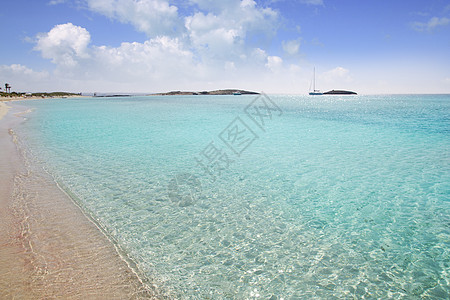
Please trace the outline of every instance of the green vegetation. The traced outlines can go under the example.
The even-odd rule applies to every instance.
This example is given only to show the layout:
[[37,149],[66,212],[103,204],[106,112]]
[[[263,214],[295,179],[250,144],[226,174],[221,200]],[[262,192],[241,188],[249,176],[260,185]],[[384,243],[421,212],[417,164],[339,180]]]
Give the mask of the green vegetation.
[[0,92],[0,97],[25,97],[23,98],[30,97],[38,97],[49,98],[54,97],[75,96],[81,96],[81,93],[77,93],[59,92],[52,92],[48,93],[44,92],[31,93],[19,92],[12,92],[8,93],[4,92]]
[[54,97],[71,96],[81,96],[81,93],[76,93],[60,92],[56,92],[46,93],[41,92],[37,93],[33,93],[30,95],[40,97],[38,96],[45,97]]
[[4,92],[0,92],[0,97],[20,97],[26,93],[22,93],[12,92],[8,93]]

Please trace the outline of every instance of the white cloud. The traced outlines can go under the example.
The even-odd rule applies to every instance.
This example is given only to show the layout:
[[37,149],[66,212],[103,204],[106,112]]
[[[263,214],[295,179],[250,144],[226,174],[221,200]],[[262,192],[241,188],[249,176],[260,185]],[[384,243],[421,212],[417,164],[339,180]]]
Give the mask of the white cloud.
[[324,73],[324,75],[329,77],[332,78],[341,78],[346,76],[349,74],[349,70],[342,67],[337,67]]
[[335,85],[341,86],[346,84],[352,81],[352,78],[348,69],[341,67],[337,67],[335,68],[325,72],[320,76],[321,80],[325,86],[328,85],[332,87],[338,89],[342,87],[335,87]]
[[[91,37],[87,29],[69,23],[57,25],[48,32],[37,35],[35,50],[40,52],[43,57],[52,61],[56,66],[53,74],[51,88],[78,91],[128,91],[141,92],[162,91],[174,89],[199,89],[233,87],[245,84],[244,88],[259,90],[276,80],[281,88],[282,84],[287,84],[299,76],[299,68],[294,65],[284,65],[282,57],[269,54],[259,45],[249,44],[253,37],[272,37],[278,29],[280,21],[278,12],[269,8],[260,6],[253,0],[233,0],[227,1],[193,0],[185,4],[195,13],[181,18],[178,14],[178,8],[165,0],[84,0],[88,9],[124,23],[132,24],[136,29],[147,34],[150,38],[144,42],[123,43],[117,47],[91,44]],[[284,46],[292,54],[298,51],[299,41],[287,41]],[[277,78],[272,77],[275,72]],[[298,83],[293,87],[298,88]]]
[[10,65],[0,65],[0,82],[3,84],[7,82],[11,84],[13,91],[26,91],[31,87],[35,86],[39,87],[42,82],[49,78],[49,73],[44,71],[45,72],[38,72],[31,69],[23,65],[19,64],[14,64]]
[[228,62],[225,62],[225,70],[230,71],[235,71],[237,70],[236,67],[235,63],[230,61],[226,61]]
[[263,49],[257,48],[255,50],[254,48],[251,54],[251,57],[255,60],[261,62],[265,62],[266,60],[268,55],[267,54]]
[[183,46],[178,39],[166,37],[158,37],[142,43],[123,43],[117,48],[103,46],[99,47],[93,47],[90,75],[94,77],[100,76],[104,79],[115,81],[123,81],[125,77],[127,81],[149,82],[153,81],[176,80],[175,78],[179,76],[185,76],[192,77],[195,66],[193,55],[190,51],[183,49]]
[[107,16],[110,18],[119,20],[121,22],[131,24],[138,30],[145,33],[150,37],[165,35],[172,35],[177,34],[177,30],[182,26],[181,20],[178,17],[178,9],[175,5],[170,5],[168,1],[162,0],[86,0],[89,9],[96,12]]
[[323,0],[300,0],[301,3],[312,5],[324,5]]
[[267,59],[266,67],[272,71],[273,72],[279,71],[281,69],[283,61],[281,57],[275,56],[268,56]]
[[[215,8],[209,13],[198,12],[191,16],[185,17],[185,25],[189,38],[191,44],[201,55],[203,59],[218,58],[234,59],[243,55],[248,55],[248,52],[253,50],[246,47],[246,40],[256,35],[263,35],[270,36],[274,34],[278,27],[278,14],[270,8],[264,8],[258,7],[255,1],[251,0],[235,1],[213,1],[197,0],[195,1],[200,7]],[[217,9],[220,6],[221,10]]]
[[36,49],[43,57],[51,60],[56,66],[54,74],[56,79],[54,86],[65,84],[70,85],[72,90],[89,90],[142,91],[163,90],[171,86],[178,87],[184,82],[194,82],[203,76],[208,77],[207,71],[202,70],[202,66],[197,63],[192,52],[179,39],[166,36],[156,37],[142,43],[123,43],[118,47],[99,46],[89,45],[90,33],[84,28],[69,23],[55,26],[49,33],[38,35]]
[[204,15],[203,13],[197,13],[194,15],[186,18],[186,28],[188,29],[190,40],[195,48],[200,51],[205,55],[217,57],[230,56],[237,46],[242,45],[242,37],[244,33],[242,28],[234,26],[231,24],[226,24],[221,17],[211,14]]
[[48,5],[56,5],[61,4],[66,2],[68,0],[50,0],[48,3]]
[[222,11],[227,10],[231,7],[234,7],[239,6],[239,0],[218,1],[216,0],[190,0],[190,4],[191,3],[196,5],[202,10],[212,11],[217,13]]
[[42,57],[49,59],[56,65],[55,75],[69,80],[80,81],[87,81],[104,86],[109,82],[110,85],[126,86],[129,82],[145,87],[149,85],[160,85],[166,82],[173,82],[195,77],[197,65],[192,52],[186,48],[179,39],[166,36],[156,37],[142,43],[135,42],[131,43],[125,42],[118,47],[114,47],[89,45],[90,41],[90,33],[84,28],[68,23],[56,26],[47,33],[38,35],[35,50],[40,51]]
[[283,41],[282,44],[283,50],[290,55],[294,55],[298,53],[299,52],[300,44],[300,40],[292,40],[288,41]]
[[84,28],[76,26],[71,23],[57,25],[47,33],[37,35],[37,43],[34,49],[40,51],[45,59],[46,58],[51,59],[53,63],[62,66],[72,67],[76,65],[79,59],[90,57],[87,51],[87,47],[90,41],[90,33]]
[[69,23],[55,26],[49,33],[39,35],[35,49],[41,52],[42,56],[51,60],[57,66],[56,71],[68,77],[76,77],[82,75],[83,79],[88,79],[100,77],[106,80],[123,80],[124,77],[133,80],[141,76],[147,76],[146,80],[153,76],[160,78],[175,73],[181,74],[185,69],[193,68],[193,54],[185,48],[178,38],[172,38],[165,36],[153,38],[143,43],[123,43],[118,47],[96,46],[88,47],[91,35],[83,28]]
[[88,9],[124,23],[132,24],[138,31],[145,32],[151,39],[160,36],[168,36],[180,38],[186,48],[192,49],[198,59],[204,62],[213,63],[212,60],[222,65],[224,61],[235,61],[247,57],[253,51],[253,47],[247,45],[247,40],[254,38],[259,41],[262,36],[269,37],[274,36],[279,26],[279,14],[270,8],[261,7],[253,0],[234,0],[224,1],[202,0],[192,0],[183,4],[196,12],[183,18],[178,15],[178,8],[174,5],[170,5],[168,0],[84,0],[87,4]]
[[24,75],[33,77],[37,79],[40,79],[48,76],[48,72],[37,72],[20,64],[14,64],[10,65],[1,65],[0,67],[1,73],[0,73],[2,77],[6,77],[9,75]]
[[450,24],[450,19],[445,17],[440,18],[438,17],[432,17],[429,21],[425,23],[421,22],[416,22],[412,23],[412,28],[417,31],[422,32],[426,31],[430,32],[434,30],[436,28],[441,26],[445,26]]
[[[225,57],[216,59],[208,56],[199,58],[195,50],[183,39],[164,36],[152,38],[143,43],[123,43],[117,47],[90,45],[90,33],[84,28],[69,23],[56,26],[47,33],[38,35],[36,49],[44,57],[51,60],[56,66],[55,71],[39,84],[39,90],[100,91],[126,91],[141,92],[164,91],[176,89],[198,90],[228,87],[238,87],[257,90],[265,89],[270,85],[277,84],[280,91],[289,91],[286,85],[295,91],[298,87],[299,68],[293,65],[285,66],[281,57],[270,55],[264,50],[259,48],[243,48],[229,59]],[[30,89],[37,85],[30,78],[24,81]],[[273,77],[273,72],[277,74],[276,78]],[[31,72],[25,70],[21,73]]]

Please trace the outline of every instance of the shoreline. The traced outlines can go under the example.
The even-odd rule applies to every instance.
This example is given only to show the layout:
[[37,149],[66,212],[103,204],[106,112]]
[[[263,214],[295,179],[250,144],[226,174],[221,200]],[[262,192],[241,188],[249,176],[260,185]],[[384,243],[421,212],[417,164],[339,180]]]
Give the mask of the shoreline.
[[2,119],[8,112],[10,108],[10,106],[9,106],[3,102],[0,102],[0,120],[2,120]]
[[154,298],[156,293],[145,285],[114,244],[53,179],[50,175],[45,173],[41,166],[34,164],[13,129],[23,121],[16,114],[23,110],[24,106],[14,105],[9,110],[5,103],[0,102],[0,111],[6,115],[0,119],[0,273],[0,298],[5,299],[19,298],[32,299],[63,298],[143,299]]
[[28,100],[37,100],[56,99],[63,99],[68,98],[66,99],[79,98],[92,98],[92,96],[71,95],[70,95],[69,96],[57,97],[52,97],[54,96],[48,97],[35,96],[27,97],[0,97],[0,103],[3,102],[15,101]]

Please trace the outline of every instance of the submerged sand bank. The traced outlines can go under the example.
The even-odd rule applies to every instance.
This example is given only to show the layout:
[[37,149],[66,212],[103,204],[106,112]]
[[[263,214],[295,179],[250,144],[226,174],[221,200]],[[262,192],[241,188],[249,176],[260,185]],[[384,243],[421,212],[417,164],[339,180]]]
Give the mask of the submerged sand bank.
[[82,212],[71,200],[40,167],[32,163],[26,151],[18,145],[17,137],[12,129],[20,122],[20,118],[12,114],[19,112],[15,106],[0,122],[0,299],[129,299],[152,298],[152,294],[147,286],[141,282],[137,276],[120,256],[113,245],[106,237]]

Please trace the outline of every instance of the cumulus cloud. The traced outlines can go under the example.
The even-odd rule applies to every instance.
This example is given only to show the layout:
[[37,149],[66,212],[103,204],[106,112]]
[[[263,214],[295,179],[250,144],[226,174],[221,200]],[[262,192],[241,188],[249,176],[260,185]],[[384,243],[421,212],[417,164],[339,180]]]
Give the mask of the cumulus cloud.
[[[9,67],[10,70],[21,70],[22,75],[28,73],[27,86],[38,90],[59,89],[74,91],[129,91],[140,92],[163,91],[174,89],[184,89],[195,90],[221,88],[225,86],[234,87],[245,81],[246,88],[261,90],[276,81],[282,91],[288,91],[287,85],[298,76],[299,69],[291,65],[285,66],[281,57],[270,55],[264,50],[259,48],[248,49],[230,59],[224,59],[210,60],[198,59],[197,55],[182,39],[165,36],[156,37],[142,43],[123,43],[117,47],[90,45],[89,32],[84,28],[69,23],[56,26],[46,34],[40,34],[35,49],[44,57],[51,60],[56,66],[54,73],[50,74],[35,72],[25,67]],[[37,78],[41,76],[38,87],[33,78]],[[292,87],[298,90],[298,80]],[[275,79],[271,74],[278,73]]]
[[290,55],[294,55],[298,53],[299,52],[300,44],[300,40],[292,40],[288,41],[283,41],[282,44],[283,50]]
[[347,83],[352,81],[352,78],[348,69],[339,66],[333,69],[327,71],[322,74],[321,77],[322,79],[325,84],[342,84]]
[[[35,50],[40,52],[43,57],[52,61],[56,66],[55,70],[42,81],[38,90],[58,89],[74,91],[128,91],[140,92],[163,91],[178,89],[198,90],[211,88],[236,87],[245,81],[245,88],[260,90],[275,82],[279,87],[279,91],[287,91],[298,88],[299,67],[291,65],[285,65],[281,57],[267,54],[266,50],[260,48],[236,47],[239,43],[232,39],[223,41],[226,48],[230,42],[230,52],[236,51],[228,56],[225,50],[222,58],[201,52],[184,38],[164,36],[158,36],[143,42],[123,43],[117,47],[90,44],[90,33],[85,28],[68,23],[55,26],[47,33],[42,33],[37,36]],[[211,24],[207,21],[196,24],[195,32],[201,32],[200,38],[217,26],[213,16],[209,16]],[[26,86],[33,87],[31,78]],[[276,78],[273,77],[273,72],[277,74]]]
[[192,0],[183,4],[196,13],[183,17],[179,16],[177,6],[169,4],[169,0],[84,0],[88,9],[124,23],[132,24],[138,31],[146,33],[150,39],[157,37],[166,36],[180,39],[186,47],[192,49],[197,58],[205,62],[208,61],[221,59],[221,64],[227,60],[235,61],[243,57],[248,57],[253,48],[246,43],[249,39],[261,40],[261,36],[268,37],[274,36],[278,28],[279,14],[270,8],[260,6],[253,0],[234,0],[224,1],[202,0]]
[[170,5],[168,1],[162,0],[85,0],[89,9],[98,13],[105,15],[110,18],[119,20],[121,22],[131,24],[138,30],[145,33],[150,37],[165,35],[173,36],[182,24],[178,16],[178,9],[175,5]]
[[279,71],[281,69],[283,61],[281,57],[275,56],[268,56],[267,59],[266,67],[272,71],[273,72]]
[[93,47],[92,52],[93,61],[91,62],[95,69],[91,71],[91,74],[99,75],[110,80],[115,80],[120,81],[124,79],[135,81],[149,81],[156,80],[161,81],[171,79],[175,80],[175,74],[178,76],[192,76],[195,66],[192,52],[186,50],[177,38],[162,37],[158,37],[142,43],[122,43],[118,48],[102,46],[98,47]]
[[242,38],[243,33],[241,28],[234,26],[229,26],[230,24],[224,24],[221,17],[211,14],[196,13],[195,15],[186,18],[186,28],[188,29],[190,40],[195,48],[202,52],[211,56],[221,57],[222,56],[229,56],[231,51],[233,51],[242,44]]
[[185,18],[185,25],[189,38],[190,42],[195,49],[201,53],[204,58],[220,58],[226,56],[229,58],[233,56],[237,57],[243,54],[248,55],[245,48],[246,40],[252,36],[260,34],[269,36],[275,33],[277,28],[278,14],[270,8],[259,8],[254,0],[247,0],[239,1],[235,0],[229,1],[208,1],[204,0],[200,1],[195,1],[201,7],[209,8],[213,9],[209,13],[199,12]]
[[[166,0],[83,0],[88,9],[124,23],[131,24],[139,31],[144,32],[150,37],[144,42],[123,43],[116,47],[91,44],[91,36],[87,29],[70,23],[57,25],[48,32],[36,35],[34,50],[40,52],[43,58],[49,59],[56,67],[52,75],[59,79],[53,82],[71,86],[72,90],[147,91],[163,91],[169,89],[191,89],[220,88],[224,86],[232,86],[245,80],[249,84],[264,87],[265,80],[274,81],[273,73],[277,73],[277,80],[285,84],[284,76],[291,78],[298,75],[298,68],[285,64],[280,56],[271,55],[262,45],[252,43],[255,36],[274,37],[280,22],[278,11],[262,6],[253,0],[231,0],[227,1],[193,0],[185,3],[193,13],[182,17],[178,15],[178,8]],[[283,45],[287,53],[294,54],[298,52],[300,41],[286,41]]]
[[201,9],[201,10],[212,11],[217,13],[222,11],[227,10],[231,7],[234,7],[238,5],[240,1],[238,0],[219,1],[213,0],[190,0],[190,3],[197,5],[197,7]]
[[268,56],[265,50],[259,48],[254,48],[251,54],[251,57],[255,60],[261,62],[265,62]]
[[42,33],[37,36],[37,42],[34,49],[40,51],[45,59],[46,58],[51,59],[53,63],[62,66],[72,67],[77,65],[79,59],[85,58],[89,58],[87,47],[90,41],[90,33],[84,28],[76,26],[71,23],[64,24],[57,25],[47,33]]
[[23,91],[32,87],[37,86],[50,77],[48,72],[41,72],[35,71],[23,65],[19,64],[13,64],[11,65],[0,65],[0,82],[4,83],[7,82],[11,83],[13,85],[12,90],[19,91]]
[[430,32],[441,26],[445,26],[450,24],[450,19],[445,17],[440,18],[438,17],[433,17],[427,22],[416,22],[412,23],[412,28],[417,31],[422,32],[426,31]]
[[56,66],[56,72],[62,74],[66,77],[80,77],[84,79],[101,78],[105,80],[120,81],[126,78],[131,81],[145,77],[148,81],[156,76],[160,80],[172,74],[179,74],[186,70],[192,70],[195,66],[192,52],[186,49],[178,38],[171,38],[166,36],[156,37],[143,43],[123,43],[118,47],[114,47],[89,45],[91,34],[84,28],[68,23],[56,26],[47,33],[38,35],[35,50],[39,51],[43,57],[51,60]]
[[342,67],[337,67],[324,73],[326,76],[335,77],[339,77],[341,78],[348,75],[349,74],[349,70]]
[[20,64],[14,64],[10,65],[1,65],[0,68],[1,72],[0,73],[2,77],[6,77],[14,75],[24,75],[28,76],[33,77],[36,79],[40,79],[48,76],[48,72],[37,72],[27,67]]

